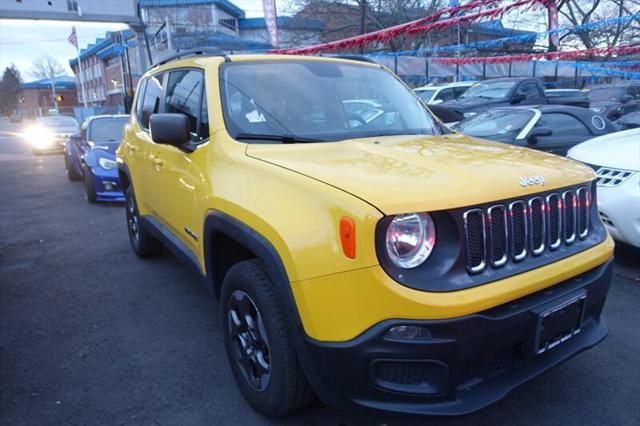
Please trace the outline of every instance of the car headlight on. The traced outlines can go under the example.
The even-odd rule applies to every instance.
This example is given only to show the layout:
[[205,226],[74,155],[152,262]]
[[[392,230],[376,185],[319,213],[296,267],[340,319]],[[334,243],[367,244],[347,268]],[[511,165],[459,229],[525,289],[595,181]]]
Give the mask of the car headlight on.
[[436,242],[436,233],[433,221],[428,213],[410,213],[396,216],[390,223],[386,231],[386,247],[387,255],[393,264],[398,267],[407,269],[414,268],[420,265],[429,257],[432,252]]
[[105,158],[99,158],[98,163],[100,167],[106,170],[111,170],[116,168],[117,167],[117,163],[116,161]]
[[477,112],[467,112],[463,113],[463,115],[466,119],[467,118],[472,117],[478,114]]
[[53,134],[46,129],[38,126],[34,126],[27,129],[24,134],[24,138],[32,145],[36,148],[43,149],[51,146],[54,140]]

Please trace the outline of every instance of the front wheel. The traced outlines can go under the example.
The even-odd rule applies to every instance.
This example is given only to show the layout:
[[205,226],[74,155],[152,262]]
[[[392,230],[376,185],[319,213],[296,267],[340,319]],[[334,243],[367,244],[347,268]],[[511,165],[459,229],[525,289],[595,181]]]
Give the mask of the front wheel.
[[163,247],[162,243],[145,229],[142,223],[138,210],[132,187],[130,185],[125,192],[126,214],[128,232],[131,245],[134,252],[140,257],[145,258],[159,255],[162,251]]
[[94,182],[92,177],[92,173],[89,167],[85,165],[83,168],[83,178],[85,199],[91,204],[96,203],[96,192]]
[[314,395],[301,368],[288,331],[292,324],[287,324],[270,279],[264,272],[259,262],[255,260],[248,260],[234,265],[225,277],[222,290],[223,313],[223,331],[228,359],[237,384],[245,398],[254,409],[269,417],[280,417],[294,412],[304,407],[313,399]]
[[71,181],[75,181],[80,180],[82,176],[76,171],[70,163],[69,160],[68,156],[65,152],[64,157],[64,161],[67,178]]

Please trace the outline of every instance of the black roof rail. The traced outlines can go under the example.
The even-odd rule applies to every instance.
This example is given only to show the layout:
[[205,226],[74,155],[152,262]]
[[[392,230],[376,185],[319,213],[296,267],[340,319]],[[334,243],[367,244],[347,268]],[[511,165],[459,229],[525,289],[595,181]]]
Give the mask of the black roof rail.
[[179,50],[175,53],[167,55],[151,67],[152,68],[165,64],[171,61],[183,58],[189,56],[220,56],[225,58],[225,61],[228,61],[226,54],[220,49],[216,47],[204,47],[200,48],[196,48],[181,51]]
[[343,54],[339,55],[336,55],[330,56],[335,58],[349,60],[365,62],[374,64],[378,65],[378,63],[372,59],[367,57],[356,55]]

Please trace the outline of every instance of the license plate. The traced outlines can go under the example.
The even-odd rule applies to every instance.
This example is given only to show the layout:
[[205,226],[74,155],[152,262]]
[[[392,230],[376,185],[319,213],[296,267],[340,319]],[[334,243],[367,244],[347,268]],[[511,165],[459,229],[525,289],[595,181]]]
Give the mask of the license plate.
[[555,347],[568,340],[580,332],[582,326],[586,299],[586,294],[582,294],[568,300],[545,311],[540,314],[538,320],[536,343],[536,353],[541,354]]

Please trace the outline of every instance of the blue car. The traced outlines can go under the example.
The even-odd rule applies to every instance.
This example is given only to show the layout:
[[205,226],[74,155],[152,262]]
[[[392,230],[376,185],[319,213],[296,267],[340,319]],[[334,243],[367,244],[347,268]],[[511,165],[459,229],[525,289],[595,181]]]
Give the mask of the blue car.
[[72,135],[66,143],[64,155],[65,166],[68,178],[73,181],[82,180],[84,184],[85,197],[90,204],[100,201],[123,202],[124,198],[119,180],[115,152],[121,141],[124,127],[129,117],[125,115],[102,115],[92,117],[83,122],[80,128],[80,132]]

